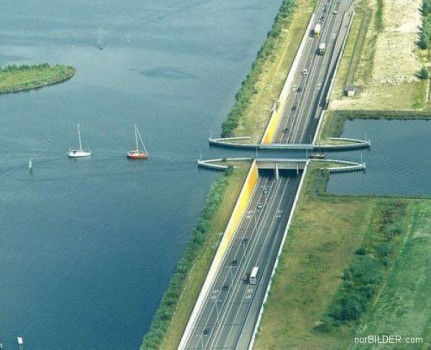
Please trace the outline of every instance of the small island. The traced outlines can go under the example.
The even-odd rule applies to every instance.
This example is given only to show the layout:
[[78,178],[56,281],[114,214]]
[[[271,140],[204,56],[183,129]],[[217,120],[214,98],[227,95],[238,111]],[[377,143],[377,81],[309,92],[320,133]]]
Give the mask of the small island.
[[0,69],[0,93],[4,93],[15,92],[37,88],[61,82],[70,79],[75,74],[76,70],[72,66],[66,65],[58,65],[52,66],[47,63],[41,63],[43,64],[27,65],[28,64],[18,65],[12,64]]

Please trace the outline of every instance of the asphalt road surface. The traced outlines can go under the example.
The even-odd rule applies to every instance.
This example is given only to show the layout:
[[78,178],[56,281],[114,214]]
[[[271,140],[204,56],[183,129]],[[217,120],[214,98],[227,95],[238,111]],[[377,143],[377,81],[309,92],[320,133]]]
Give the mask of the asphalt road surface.
[[[295,171],[281,171],[279,180],[275,180],[270,171],[261,176],[242,220],[209,294],[206,299],[196,323],[188,340],[186,349],[246,349],[251,339],[255,323],[261,306],[272,269],[294,199],[302,174]],[[256,285],[250,285],[248,277],[254,266],[259,266],[259,271]]]
[[[304,50],[300,60],[291,91],[287,98],[286,106],[275,139],[275,143],[311,143],[317,128],[320,115],[326,104],[326,95],[343,41],[348,29],[348,23],[352,15],[352,10],[350,6],[350,1],[322,0],[315,11],[316,15],[311,26],[312,30],[308,33]],[[322,25],[320,37],[316,38],[313,30],[318,22]],[[326,43],[326,52],[322,55],[318,54],[319,43]],[[303,69],[307,69],[307,74],[303,74]]]

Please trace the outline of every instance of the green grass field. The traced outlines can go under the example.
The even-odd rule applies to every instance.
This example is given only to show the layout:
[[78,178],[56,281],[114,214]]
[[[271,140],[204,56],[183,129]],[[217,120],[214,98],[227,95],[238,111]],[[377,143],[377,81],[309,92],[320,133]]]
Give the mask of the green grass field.
[[[363,320],[358,330],[358,336],[377,335],[399,335],[403,337],[418,337],[423,339],[423,343],[415,344],[396,344],[390,349],[431,349],[431,315],[430,311],[431,305],[431,275],[429,271],[431,264],[431,200],[412,200],[409,230],[403,245],[384,286],[369,313]],[[363,349],[387,349],[389,345],[365,345],[361,344],[350,348]]]
[[[431,260],[431,199],[388,198],[323,195],[315,195],[326,185],[324,180],[320,179],[314,164],[307,176],[276,274],[257,337],[255,349],[341,349],[354,348],[354,336],[373,334],[400,334],[406,336],[424,337],[428,345],[431,339],[431,316],[429,311],[431,284],[431,275],[427,273]],[[383,276],[383,281],[360,322],[350,322],[321,331],[320,327],[343,282],[343,271],[352,265],[358,249],[364,246],[373,247],[381,242],[376,233],[386,209],[392,203],[401,203],[406,208],[404,214],[397,217],[397,221],[404,229],[393,245],[394,250],[389,259],[389,266]],[[430,349],[422,346],[407,349]],[[362,344],[356,349],[363,349]]]

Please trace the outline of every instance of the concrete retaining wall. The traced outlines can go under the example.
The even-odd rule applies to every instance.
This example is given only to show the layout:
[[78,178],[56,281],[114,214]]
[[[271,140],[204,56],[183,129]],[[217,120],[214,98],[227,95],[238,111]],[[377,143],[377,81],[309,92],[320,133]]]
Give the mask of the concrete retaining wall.
[[223,261],[224,257],[244,214],[250,199],[255,189],[256,184],[258,180],[258,169],[255,161],[253,162],[237,201],[234,208],[217,251],[211,265],[206,278],[183,335],[178,349],[184,349],[187,343],[190,334],[199,316],[199,313],[204,302],[212,286],[214,280]]
[[294,213],[301,191],[308,167],[308,163],[307,163],[304,170],[294,201],[285,230],[283,236],[282,241],[279,248],[276,259],[266,291],[265,295],[258,317],[253,333],[252,338],[248,350],[252,350],[264,310],[266,302],[267,301],[272,284],[273,278],[275,274],[284,245]]
[[269,144],[273,142],[275,136],[279,125],[283,115],[287,100],[287,97],[291,88],[292,83],[303,51],[305,46],[306,40],[309,34],[311,29],[311,25],[314,19],[315,14],[313,13],[307,27],[306,31],[291,67],[281,92],[278,98],[279,105],[273,112],[268,123],[262,139],[261,143],[265,144]]

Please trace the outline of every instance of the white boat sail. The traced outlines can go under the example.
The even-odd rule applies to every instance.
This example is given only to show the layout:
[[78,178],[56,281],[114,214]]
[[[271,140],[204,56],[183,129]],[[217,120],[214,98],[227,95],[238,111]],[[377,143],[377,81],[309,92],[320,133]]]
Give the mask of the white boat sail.
[[78,158],[87,157],[91,156],[91,151],[87,150],[83,150],[82,145],[80,133],[80,129],[79,124],[77,124],[78,134],[79,144],[79,148],[78,150],[74,149],[69,149],[68,156],[72,158]]
[[[135,136],[136,148],[132,150],[127,153],[127,157],[130,159],[147,159],[149,155],[145,146],[143,142],[142,138],[136,125],[134,125]],[[139,145],[138,138],[141,144],[141,148],[140,150]]]

